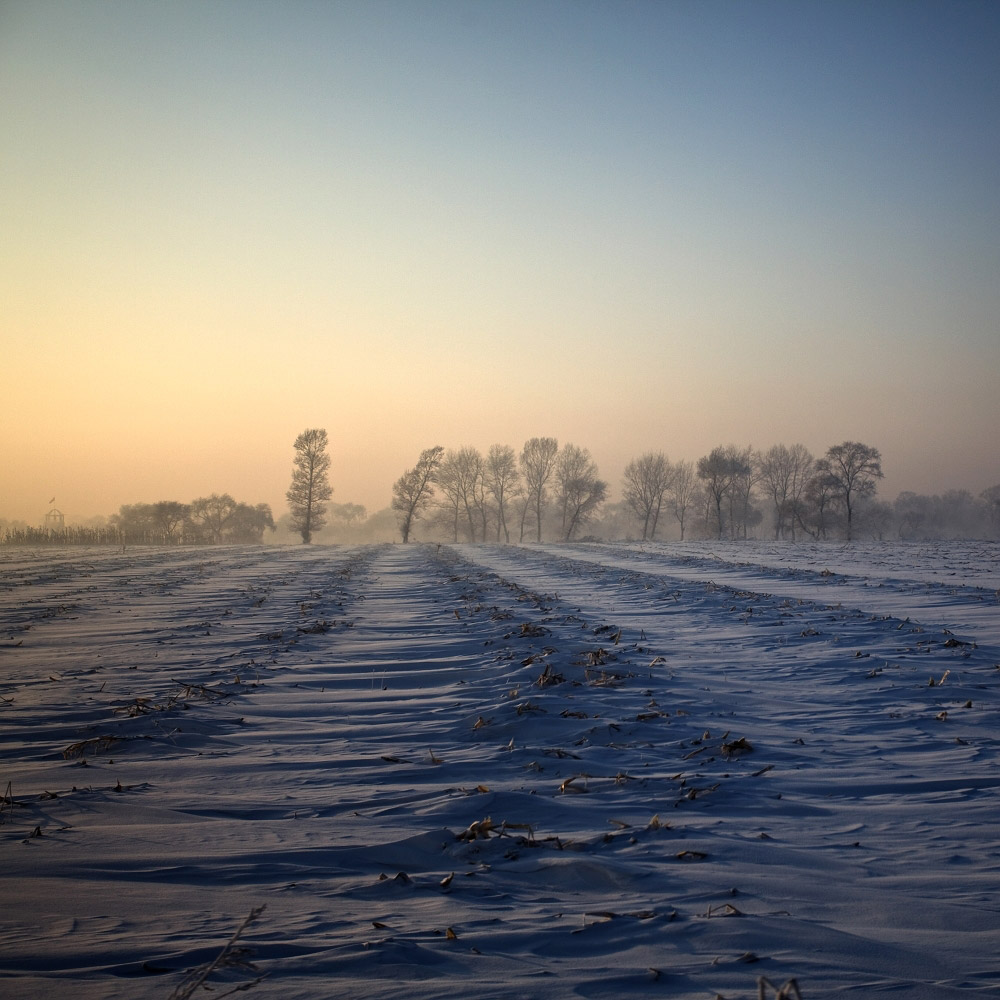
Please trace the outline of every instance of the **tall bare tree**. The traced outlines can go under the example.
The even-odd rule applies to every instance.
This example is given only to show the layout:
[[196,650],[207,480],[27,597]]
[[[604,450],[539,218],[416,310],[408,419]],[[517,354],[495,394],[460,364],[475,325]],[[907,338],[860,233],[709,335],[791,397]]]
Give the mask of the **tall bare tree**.
[[718,539],[722,540],[727,521],[723,511],[723,501],[731,501],[733,481],[738,470],[734,462],[733,454],[739,450],[733,445],[715,447],[709,455],[698,459],[697,475],[704,483]]
[[485,542],[488,532],[489,512],[487,503],[485,477],[485,460],[477,448],[465,447],[459,451],[462,475],[463,497],[463,505],[469,525],[470,541],[474,542],[478,539]]
[[458,541],[459,523],[463,521],[468,541],[473,542],[480,538],[485,538],[487,522],[484,477],[485,464],[481,453],[473,447],[466,446],[458,450],[449,450],[445,455],[435,475],[435,483],[444,495],[440,504],[450,521],[454,541]]
[[442,524],[447,524],[451,533],[451,540],[458,543],[459,537],[460,520],[463,509],[463,501],[466,494],[459,455],[454,449],[449,449],[444,455],[435,474],[434,482],[439,492],[437,503],[439,510],[436,520]]
[[530,506],[535,516],[536,524],[537,541],[541,541],[543,511],[548,503],[548,492],[547,487],[554,474],[559,447],[556,439],[547,437],[541,438],[536,437],[527,441],[523,447],[520,457],[521,472],[525,486],[527,500],[522,517],[522,538],[523,532],[524,518]]
[[598,470],[588,450],[568,443],[559,455],[555,473],[558,492],[558,502],[561,510],[563,537],[565,541],[571,541],[576,531],[591,518],[607,495],[607,484],[598,478]]
[[643,540],[654,538],[661,511],[672,480],[673,469],[663,452],[649,452],[633,460],[626,466],[623,476],[623,498],[628,506],[643,524]]
[[533,512],[532,498],[526,488],[522,488],[520,493],[515,497],[514,504],[514,509],[518,524],[518,542],[523,544],[526,532],[531,523],[531,516]]
[[493,500],[496,514],[496,540],[499,541],[502,533],[506,542],[510,542],[510,535],[507,519],[507,513],[511,503],[520,494],[520,477],[518,471],[516,454],[513,448],[506,445],[495,444],[490,447],[485,463],[484,486]]
[[852,528],[855,503],[860,498],[873,497],[877,490],[877,480],[883,478],[880,452],[875,448],[859,442],[847,441],[839,445],[831,446],[824,457],[815,464],[819,473],[828,476],[838,501],[842,504],[846,515],[846,537],[849,542],[852,538]]
[[326,525],[326,505],[333,493],[328,476],[331,460],[326,451],[328,441],[326,429],[307,429],[298,436],[294,443],[295,452],[291,485],[285,495],[290,507],[292,527],[300,533],[304,544],[310,543],[314,534]]
[[426,509],[434,495],[434,478],[442,459],[444,450],[440,445],[422,451],[415,467],[405,472],[393,486],[391,507],[396,513],[403,543],[408,542],[414,522]]
[[696,478],[694,465],[687,461],[680,461],[672,466],[673,475],[669,491],[669,506],[679,524],[681,541],[685,538],[685,524],[688,512],[697,506],[700,500],[700,492]]
[[731,537],[747,539],[749,527],[757,524],[763,517],[753,504],[755,488],[760,478],[760,463],[758,454],[749,446],[743,449],[731,448],[730,454],[733,464],[733,472],[729,490]]
[[[708,455],[698,460],[697,475],[705,483],[705,490],[710,501],[710,520],[716,530],[717,538],[721,539],[727,527],[731,538],[746,536],[746,527],[752,516],[752,492],[756,481],[752,449],[730,445],[717,447]],[[723,505],[725,500],[726,509],[724,514]]]
[[760,457],[760,469],[762,488],[773,504],[775,523],[775,539],[783,538],[788,531],[791,540],[795,540],[796,509],[802,504],[805,489],[813,470],[814,459],[806,447],[798,443],[790,447],[780,444],[771,447]]
[[805,487],[802,504],[796,511],[796,519],[805,532],[815,539],[826,539],[830,528],[831,515],[834,511],[834,505],[838,495],[838,487],[832,475],[827,471],[821,470],[817,461],[816,468]]

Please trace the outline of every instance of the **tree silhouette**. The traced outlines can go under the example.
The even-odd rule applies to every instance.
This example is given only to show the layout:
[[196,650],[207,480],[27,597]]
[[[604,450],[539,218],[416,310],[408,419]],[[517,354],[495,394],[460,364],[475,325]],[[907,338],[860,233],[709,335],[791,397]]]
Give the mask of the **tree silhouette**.
[[535,513],[537,541],[541,541],[543,511],[548,499],[547,484],[555,472],[558,444],[556,438],[535,438],[529,440],[525,443],[520,456],[520,469],[525,485],[526,502],[522,515],[521,535],[523,540],[524,516],[529,508]]
[[666,456],[661,452],[644,454],[627,465],[623,475],[623,499],[630,509],[643,523],[643,540],[654,539],[658,522],[665,498],[673,479],[673,470]]
[[555,472],[558,489],[558,498],[562,519],[563,541],[571,541],[577,529],[589,520],[607,497],[607,484],[598,478],[598,470],[587,449],[567,444],[559,455]]
[[733,531],[732,519],[735,500],[734,486],[744,470],[744,454],[734,445],[716,447],[708,455],[699,459],[697,465],[697,475],[705,484],[705,490],[711,503],[713,510],[718,539],[722,540],[726,521],[723,509],[723,500],[728,500],[729,504],[730,523],[729,528]]
[[838,500],[843,504],[846,515],[846,537],[849,542],[852,538],[852,521],[856,499],[874,496],[877,488],[877,480],[883,478],[880,452],[875,448],[859,442],[847,441],[829,448],[825,457],[816,463],[816,469],[819,474],[826,477]]
[[403,543],[408,542],[413,523],[428,506],[433,496],[433,485],[435,476],[441,463],[444,450],[440,445],[422,451],[416,466],[412,469],[407,470],[393,486],[392,509],[396,512]]
[[516,454],[513,448],[505,445],[496,444],[490,447],[486,460],[485,473],[485,485],[495,504],[497,524],[496,538],[499,542],[502,533],[506,542],[510,542],[510,535],[507,523],[507,510],[512,499],[518,496],[521,491]]
[[212,544],[222,544],[223,536],[239,503],[228,493],[220,495],[213,493],[208,497],[196,498],[189,506],[189,521],[209,538]]
[[286,494],[290,509],[292,525],[301,535],[303,543],[310,543],[314,534],[326,525],[326,504],[333,492],[328,476],[331,461],[326,452],[328,441],[326,429],[307,429],[298,436],[294,443],[295,452],[291,485]]

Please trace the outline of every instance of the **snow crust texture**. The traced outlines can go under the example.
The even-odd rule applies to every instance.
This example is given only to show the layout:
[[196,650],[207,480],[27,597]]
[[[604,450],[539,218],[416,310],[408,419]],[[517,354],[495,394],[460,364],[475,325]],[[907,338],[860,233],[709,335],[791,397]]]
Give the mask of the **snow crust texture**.
[[1000,548],[996,544],[828,545],[682,543],[635,545],[276,547],[0,551],[0,998],[167,998],[190,971],[213,959],[251,909],[267,907],[243,933],[237,959],[208,979],[214,996],[264,975],[251,994],[263,998],[752,998],[761,975],[777,985],[796,978],[803,997],[926,998],[1000,996]]

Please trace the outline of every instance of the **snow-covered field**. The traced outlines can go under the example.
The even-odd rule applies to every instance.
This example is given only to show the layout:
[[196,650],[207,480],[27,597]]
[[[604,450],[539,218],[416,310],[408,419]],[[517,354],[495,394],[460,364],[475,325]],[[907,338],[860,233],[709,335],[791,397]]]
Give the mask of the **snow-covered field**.
[[[0,793],[9,787],[0,814],[0,997],[167,998],[189,971],[213,959],[250,911],[266,906],[240,939],[264,979],[251,995],[278,998],[756,998],[760,976],[779,986],[795,977],[803,997],[926,998],[1000,996],[1000,546],[959,542],[934,545],[725,545],[418,546],[0,551]],[[214,997],[256,975],[229,967],[209,977]]]

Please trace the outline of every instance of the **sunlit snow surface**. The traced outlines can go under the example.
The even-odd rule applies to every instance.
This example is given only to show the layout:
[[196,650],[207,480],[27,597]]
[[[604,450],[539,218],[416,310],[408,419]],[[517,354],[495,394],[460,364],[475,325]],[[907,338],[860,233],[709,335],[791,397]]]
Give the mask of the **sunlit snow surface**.
[[[677,544],[323,548],[0,550],[0,792],[12,790],[0,813],[0,997],[166,998],[187,972],[214,957],[252,907],[267,905],[242,938],[264,979],[249,995],[279,998],[756,997],[759,975],[779,985],[794,976],[804,997],[951,998],[1000,993],[1000,547],[992,542],[908,545]],[[230,970],[209,979],[218,992],[253,978]]]

